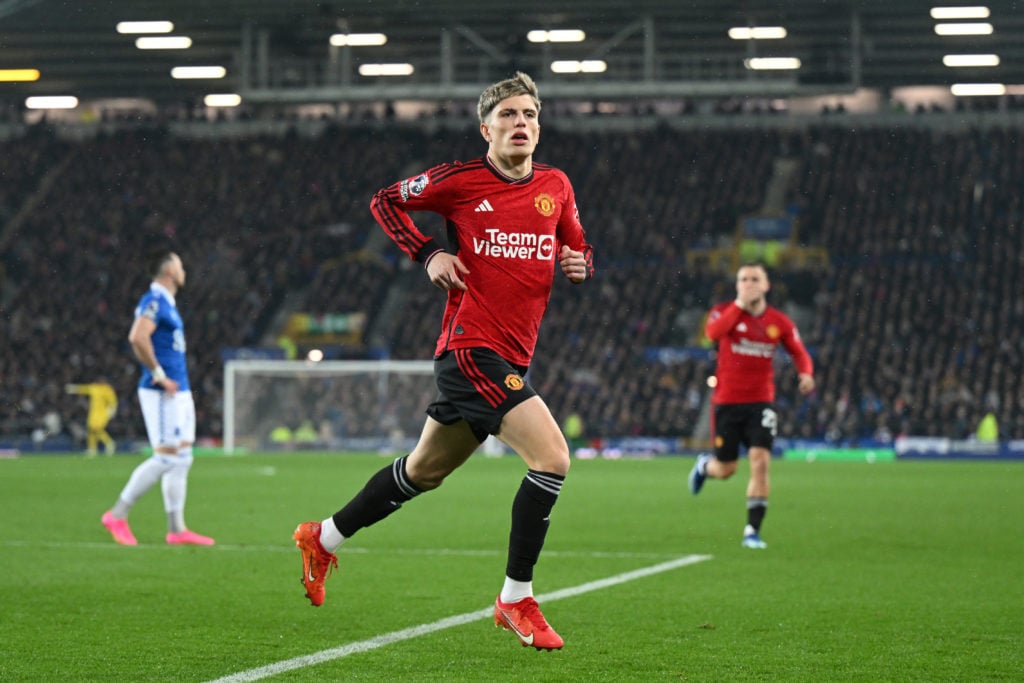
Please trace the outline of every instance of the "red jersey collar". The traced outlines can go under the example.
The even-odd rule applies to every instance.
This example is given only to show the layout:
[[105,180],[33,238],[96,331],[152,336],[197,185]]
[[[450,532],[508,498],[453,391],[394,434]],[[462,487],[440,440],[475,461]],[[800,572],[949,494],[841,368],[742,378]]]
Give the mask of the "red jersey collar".
[[487,154],[483,159],[484,165],[500,180],[508,184],[526,184],[531,181],[534,175],[534,170],[531,165],[531,172],[522,178],[513,178],[504,173],[495,166],[490,160]]

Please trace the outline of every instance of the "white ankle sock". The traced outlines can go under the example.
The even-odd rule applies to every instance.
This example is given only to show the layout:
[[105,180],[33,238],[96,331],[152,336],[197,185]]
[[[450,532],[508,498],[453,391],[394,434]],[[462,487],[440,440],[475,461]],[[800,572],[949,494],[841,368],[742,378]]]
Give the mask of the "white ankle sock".
[[345,538],[337,528],[331,516],[321,522],[321,527],[320,542],[324,549],[332,553],[344,542]]
[[524,598],[533,596],[532,581],[522,582],[506,577],[500,596],[500,601],[507,604],[518,602]]

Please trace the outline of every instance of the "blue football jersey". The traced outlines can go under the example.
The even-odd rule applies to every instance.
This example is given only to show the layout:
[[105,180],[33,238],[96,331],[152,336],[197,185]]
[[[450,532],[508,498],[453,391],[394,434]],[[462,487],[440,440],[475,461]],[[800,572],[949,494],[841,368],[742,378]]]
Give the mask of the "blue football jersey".
[[[186,361],[186,346],[183,321],[178,311],[174,298],[166,288],[154,282],[148,291],[141,298],[135,310],[135,318],[145,317],[156,323],[156,328],[151,338],[157,360],[169,378],[177,382],[181,391],[190,390]],[[155,388],[150,370],[142,365],[142,374],[138,387],[143,388]]]

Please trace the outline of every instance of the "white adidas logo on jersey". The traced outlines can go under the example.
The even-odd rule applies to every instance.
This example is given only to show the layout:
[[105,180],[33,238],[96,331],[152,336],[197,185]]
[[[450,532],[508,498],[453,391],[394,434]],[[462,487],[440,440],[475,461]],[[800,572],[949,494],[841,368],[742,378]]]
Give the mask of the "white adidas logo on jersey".
[[475,208],[474,212],[493,212],[494,210],[492,206],[486,198]]

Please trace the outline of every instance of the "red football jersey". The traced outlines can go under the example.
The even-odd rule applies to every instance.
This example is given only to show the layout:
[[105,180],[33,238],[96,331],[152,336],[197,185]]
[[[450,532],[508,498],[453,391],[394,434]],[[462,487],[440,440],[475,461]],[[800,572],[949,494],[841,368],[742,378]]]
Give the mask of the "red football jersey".
[[372,212],[385,231],[409,257],[423,263],[443,247],[416,228],[407,211],[432,211],[445,217],[450,251],[455,253],[470,272],[463,277],[468,291],[450,289],[434,356],[452,348],[487,347],[515,365],[529,366],[538,337],[540,323],[548,303],[562,244],[587,255],[588,277],[592,274],[592,249],[581,226],[570,181],[562,171],[544,164],[534,163],[530,175],[518,180],[501,173],[486,157],[472,161],[445,163],[378,191],[371,201]]
[[813,374],[813,363],[800,338],[798,330],[790,318],[780,311],[770,306],[760,315],[754,316],[740,308],[733,302],[716,305],[710,312],[705,330],[708,338],[718,343],[718,355],[716,372],[717,384],[713,393],[713,404],[772,402],[775,396],[773,357],[780,342],[791,356],[799,373]]

